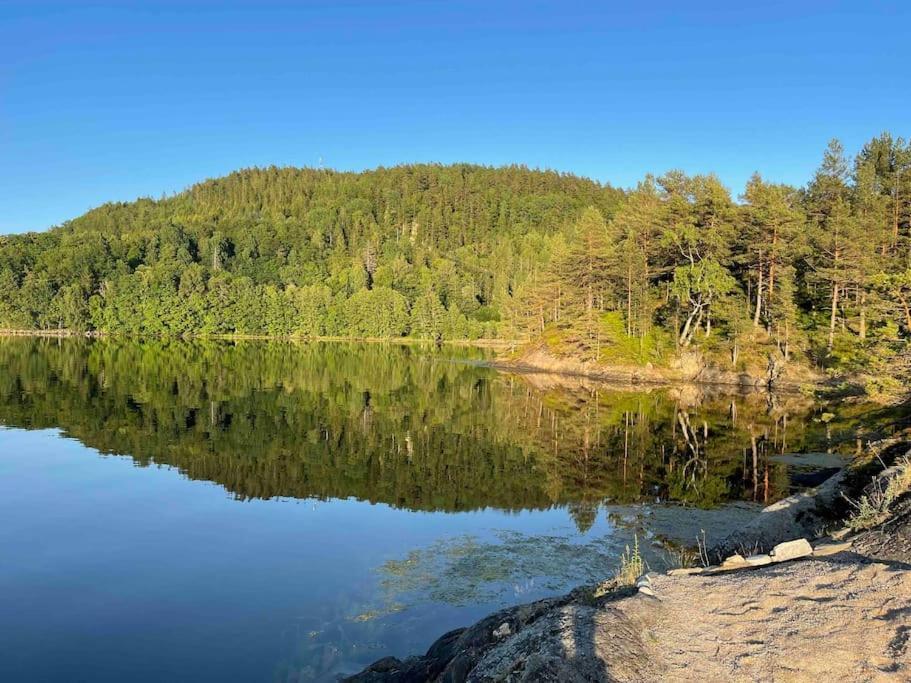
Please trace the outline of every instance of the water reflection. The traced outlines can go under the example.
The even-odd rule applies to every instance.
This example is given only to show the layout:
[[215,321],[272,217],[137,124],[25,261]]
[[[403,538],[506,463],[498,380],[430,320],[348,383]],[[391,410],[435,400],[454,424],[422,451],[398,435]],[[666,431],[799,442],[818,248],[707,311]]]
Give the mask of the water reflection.
[[[0,529],[0,543],[13,550],[0,566],[0,587],[11,603],[0,623],[0,636],[15,656],[0,662],[0,679],[64,680],[75,669],[93,680],[122,680],[127,669],[135,680],[269,680],[331,680],[388,653],[403,656],[426,648],[438,634],[508,604],[544,597],[609,575],[622,548],[637,535],[654,567],[669,545],[692,543],[702,529],[728,529],[755,513],[757,505],[788,494],[802,466],[814,471],[839,464],[837,459],[793,453],[853,448],[856,429],[876,426],[866,406],[819,407],[803,396],[729,395],[690,388],[618,391],[577,380],[504,375],[479,365],[482,352],[385,345],[0,339],[0,425],[29,429],[58,428],[69,441],[52,432],[0,430],[0,516],[18,521]],[[188,479],[213,482],[247,505],[238,505],[215,486],[186,481],[170,472],[137,471],[128,464],[177,467]]]
[[535,387],[535,378],[504,376],[475,364],[480,352],[375,345],[197,342],[149,342],[7,339],[0,341],[0,424],[30,428],[56,427],[103,453],[128,455],[141,465],[174,465],[189,478],[216,481],[239,498],[355,498],[413,510],[462,511],[488,507],[515,510],[568,506],[581,529],[589,527],[600,503],[626,503],[657,498],[710,507],[734,498],[767,502],[788,493],[787,467],[770,456],[791,450],[826,449],[837,435],[854,427],[850,416],[825,414],[806,397],[712,396],[691,390],[609,391],[588,385]]

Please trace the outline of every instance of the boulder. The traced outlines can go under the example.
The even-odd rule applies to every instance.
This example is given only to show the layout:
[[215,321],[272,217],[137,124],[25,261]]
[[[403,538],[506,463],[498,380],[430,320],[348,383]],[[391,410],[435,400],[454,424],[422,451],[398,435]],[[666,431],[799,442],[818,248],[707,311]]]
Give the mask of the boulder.
[[499,639],[511,635],[512,631],[508,622],[503,622],[500,626],[493,631],[493,636]]
[[746,560],[741,554],[735,554],[728,557],[722,562],[721,567],[723,569],[740,567],[746,564]]
[[752,555],[746,558],[746,563],[751,566],[755,567],[767,565],[772,563],[772,559],[769,555],[765,554],[759,554],[757,555]]
[[815,537],[819,528],[824,528],[830,524],[836,507],[841,501],[841,486],[844,480],[844,469],[813,490],[793,495],[767,507],[751,522],[709,550],[708,554],[711,561],[718,561],[742,548],[756,548],[757,552],[767,551],[775,545],[792,539],[796,536]]
[[809,556],[813,555],[813,548],[805,538],[802,538],[777,544],[770,553],[771,558],[773,562],[782,562]]

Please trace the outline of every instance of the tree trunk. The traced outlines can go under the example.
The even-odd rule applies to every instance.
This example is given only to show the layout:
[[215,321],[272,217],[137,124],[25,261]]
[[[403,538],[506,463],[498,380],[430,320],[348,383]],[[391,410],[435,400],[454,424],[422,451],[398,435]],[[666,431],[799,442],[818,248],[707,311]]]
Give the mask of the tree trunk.
[[911,331],[911,307],[909,307],[909,303],[903,295],[899,293],[898,297],[904,311],[906,325],[909,331]]
[[772,248],[769,259],[769,269],[766,302],[766,311],[768,323],[768,329],[771,330],[772,320],[772,311],[771,307],[774,294],[775,271],[778,234],[778,226],[776,225],[773,230],[772,244]]
[[703,312],[703,304],[699,303],[688,316],[680,335],[679,342],[681,346],[685,347],[689,345],[693,332],[698,328],[701,323]]
[[834,345],[834,338],[839,295],[839,286],[835,281],[832,285],[831,312],[827,347],[830,352]]
[[628,263],[627,270],[627,336],[631,336],[632,332],[632,320],[631,316],[632,298],[631,294],[632,272],[631,264]]
[[761,314],[763,281],[762,264],[762,254],[760,250],[758,269],[758,277],[756,293],[754,318],[753,322],[755,327],[758,328]]
[[901,173],[899,169],[896,169],[894,186],[893,191],[893,232],[892,241],[893,250],[897,248],[899,233],[899,189]]
[[785,333],[784,352],[785,360],[788,361],[789,359],[789,322],[785,321]]

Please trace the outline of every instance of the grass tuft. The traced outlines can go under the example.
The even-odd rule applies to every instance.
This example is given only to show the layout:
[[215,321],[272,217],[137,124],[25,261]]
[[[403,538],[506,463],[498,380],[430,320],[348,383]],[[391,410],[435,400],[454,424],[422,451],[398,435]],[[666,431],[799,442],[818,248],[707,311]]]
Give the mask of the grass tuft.
[[881,478],[875,478],[868,494],[864,494],[857,502],[849,500],[855,510],[848,521],[848,525],[854,532],[869,529],[877,526],[888,519],[892,504],[901,497],[911,491],[911,456],[906,456],[896,462],[897,472],[887,480],[884,486]]
[[640,551],[638,540],[638,536],[634,536],[634,544],[632,549],[627,545],[620,559],[620,565],[615,575],[615,580],[618,585],[623,586],[635,585],[637,580],[644,572],[645,564]]

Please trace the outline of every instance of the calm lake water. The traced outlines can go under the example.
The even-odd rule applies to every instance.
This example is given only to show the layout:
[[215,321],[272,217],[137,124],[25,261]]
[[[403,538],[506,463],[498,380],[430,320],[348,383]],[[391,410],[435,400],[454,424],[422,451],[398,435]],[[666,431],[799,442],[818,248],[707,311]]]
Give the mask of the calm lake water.
[[800,397],[702,395],[698,390],[613,391],[579,384],[563,386],[541,377],[503,375],[480,365],[482,351],[356,344],[218,343],[0,339],[0,681],[322,681],[351,672],[384,655],[422,652],[437,636],[503,606],[535,599],[611,575],[625,546],[637,538],[651,566],[661,569],[704,532],[710,541],[840,462],[823,451],[852,452],[858,427],[871,428],[878,417],[863,405],[839,410]]

